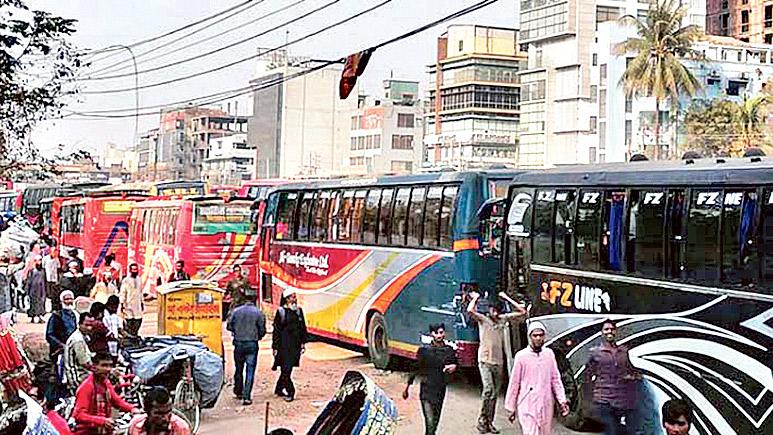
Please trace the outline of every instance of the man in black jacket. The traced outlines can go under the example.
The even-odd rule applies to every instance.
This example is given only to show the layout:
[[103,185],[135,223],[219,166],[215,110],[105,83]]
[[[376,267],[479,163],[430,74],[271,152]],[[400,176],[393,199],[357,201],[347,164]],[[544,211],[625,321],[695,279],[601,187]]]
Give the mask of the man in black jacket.
[[172,282],[190,280],[190,276],[184,269],[185,264],[183,260],[178,260],[176,263],[176,268],[174,272],[170,274],[168,282]]
[[281,373],[275,388],[275,394],[282,397],[289,402],[293,401],[296,392],[291,377],[293,368],[299,366],[301,354],[305,352],[305,344],[309,341],[303,312],[297,303],[297,296],[293,290],[288,289],[284,292],[280,301],[280,307],[275,314],[273,326],[272,347],[275,359],[273,369],[280,368]]

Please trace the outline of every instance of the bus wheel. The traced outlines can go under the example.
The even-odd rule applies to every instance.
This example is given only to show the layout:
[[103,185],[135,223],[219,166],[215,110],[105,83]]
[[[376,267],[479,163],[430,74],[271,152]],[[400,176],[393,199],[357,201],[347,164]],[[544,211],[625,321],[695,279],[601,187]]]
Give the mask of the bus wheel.
[[567,396],[570,403],[570,413],[564,418],[557,409],[556,414],[561,424],[567,428],[572,430],[584,432],[599,431],[604,428],[591,417],[590,402],[584,398],[586,392],[583,383],[577,383],[572,381],[570,383],[570,391],[567,391]]
[[386,324],[384,318],[380,313],[376,312],[372,316],[369,322],[367,342],[370,359],[376,368],[384,370],[389,366],[390,358],[388,347],[388,336]]

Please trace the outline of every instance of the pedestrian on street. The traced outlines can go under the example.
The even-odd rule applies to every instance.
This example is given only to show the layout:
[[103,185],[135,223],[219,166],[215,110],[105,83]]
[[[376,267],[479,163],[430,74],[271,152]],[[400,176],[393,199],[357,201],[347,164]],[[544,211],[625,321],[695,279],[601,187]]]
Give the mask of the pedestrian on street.
[[245,296],[246,302],[234,309],[227,323],[227,330],[231,331],[233,336],[235,369],[234,384],[234,393],[238,400],[242,400],[243,405],[252,405],[251,395],[258,358],[259,343],[266,333],[266,323],[264,314],[256,305],[257,296],[255,292],[248,292]]
[[527,328],[529,346],[516,353],[505,402],[505,407],[510,413],[509,419],[511,423],[518,419],[523,435],[551,435],[554,411],[554,398],[559,404],[562,415],[568,415],[569,407],[553,351],[549,348],[543,348],[546,332],[546,328],[541,322],[531,321]]
[[118,289],[113,280],[113,273],[110,268],[103,270],[99,281],[95,284],[90,293],[90,298],[96,301],[104,304],[110,296],[118,294]]
[[105,256],[102,271],[110,271],[112,277],[114,282],[120,282],[122,275],[122,266],[116,259],[116,253],[112,252]]
[[229,309],[232,313],[234,309],[245,302],[246,298],[245,296],[248,291],[253,291],[249,283],[242,274],[240,265],[235,265],[233,268],[232,278],[227,285],[227,291],[231,299],[231,304]]
[[111,295],[108,299],[105,305],[105,312],[103,322],[108,331],[108,345],[109,353],[115,357],[118,357],[118,347],[119,339],[122,333],[121,320],[118,314],[118,311],[120,303],[117,295]]
[[[46,299],[45,284],[45,277],[43,269],[42,260],[42,255],[35,255],[32,260],[33,267],[27,275],[24,285],[25,292],[28,296],[30,301],[30,305],[27,313],[31,323],[44,323],[42,316],[46,313],[45,304]],[[35,321],[37,317],[38,322]]]
[[666,435],[686,435],[690,432],[692,420],[692,409],[688,402],[682,399],[672,399],[665,402],[662,407],[662,421],[664,430]]
[[54,363],[56,362],[56,357],[64,348],[71,334],[77,329],[78,323],[78,318],[75,313],[74,308],[74,295],[70,290],[61,292],[59,296],[60,301],[58,310],[53,312],[48,321],[46,329],[46,340],[49,346],[49,355]]
[[90,288],[86,287],[87,283],[87,279],[79,269],[78,263],[74,261],[70,261],[68,264],[68,271],[61,276],[60,286],[61,290],[67,290],[72,291],[76,298],[79,297],[85,297],[89,295]]
[[64,364],[66,381],[71,393],[75,393],[78,388],[84,380],[88,377],[92,364],[92,355],[89,349],[86,338],[91,330],[90,321],[92,318],[90,313],[81,313],[78,322],[78,328],[71,334],[66,343],[64,349]]
[[173,406],[170,394],[164,387],[156,386],[146,393],[143,399],[143,404],[145,413],[137,415],[130,422],[127,435],[191,435],[192,432],[187,422],[182,418],[172,412]]
[[425,435],[435,435],[440,421],[449,375],[457,370],[458,362],[454,350],[445,343],[445,324],[429,324],[429,332],[432,337],[432,344],[423,346],[417,351],[417,358],[418,370],[410,375],[402,395],[406,401],[409,397],[409,390],[416,377],[420,377],[420,398],[425,424]]
[[144,302],[137,264],[134,263],[129,266],[129,275],[122,280],[119,295],[121,306],[121,312],[126,324],[126,331],[129,336],[136,337],[141,327],[144,308]]
[[172,282],[190,280],[190,276],[185,270],[185,264],[183,260],[179,260],[176,262],[175,271],[169,275],[168,282]]
[[9,265],[9,258],[4,254],[0,256],[0,313],[10,312],[13,308],[11,282],[11,278],[8,273]]
[[93,359],[94,364],[89,375],[84,380],[78,388],[75,397],[75,403],[72,416],[76,424],[73,435],[91,435],[96,434],[113,435],[115,421],[112,418],[114,408],[124,412],[131,412],[139,415],[140,410],[127,402],[117,394],[108,377],[113,368],[113,359],[111,355],[104,353],[97,353]]
[[[617,329],[614,321],[607,319],[602,324],[602,341],[601,345],[590,350],[589,357],[585,372],[586,385],[591,385],[593,408],[605,427],[604,435],[620,435],[626,433],[626,427],[631,428],[637,427],[635,420],[635,406],[636,402],[635,393],[638,381],[641,377],[638,371],[631,364],[627,347],[616,343]],[[627,421],[625,427],[621,423],[622,417]]]
[[89,332],[87,339],[89,348],[92,353],[109,353],[109,331],[104,322],[105,312],[106,311],[105,304],[98,302],[93,302],[88,310],[91,315]]
[[68,266],[70,262],[75,262],[77,266],[77,271],[82,274],[84,273],[84,263],[82,259],[78,256],[78,250],[74,248],[73,248],[68,251],[69,259],[68,264]]
[[284,291],[280,302],[280,306],[275,315],[273,324],[272,347],[274,358],[273,370],[280,369],[280,375],[275,388],[275,394],[284,398],[285,401],[290,402],[294,400],[296,391],[291,377],[293,368],[299,367],[301,356],[305,351],[305,345],[308,341],[308,337],[304,314],[297,302],[297,296],[293,290],[289,289]]
[[58,288],[61,268],[61,264],[58,257],[56,248],[51,248],[43,258],[43,268],[45,273],[46,285],[46,292],[47,296],[51,301],[51,310],[52,312],[60,309],[59,302],[59,292]]
[[481,314],[478,310],[478,303],[480,296],[477,292],[473,292],[467,310],[473,320],[478,324],[479,336],[478,361],[482,384],[482,405],[477,425],[477,429],[480,434],[492,433],[497,434],[501,432],[493,425],[496,407],[503,376],[505,332],[508,322],[517,320],[525,316],[526,312],[525,308],[519,304],[514,306],[515,311],[511,313],[501,314],[501,303],[488,303],[487,314]]

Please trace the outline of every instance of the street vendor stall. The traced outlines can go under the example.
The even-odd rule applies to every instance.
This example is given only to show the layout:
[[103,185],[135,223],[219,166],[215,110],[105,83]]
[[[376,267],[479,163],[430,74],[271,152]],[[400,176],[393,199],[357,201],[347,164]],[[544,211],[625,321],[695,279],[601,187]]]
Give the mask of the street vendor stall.
[[190,335],[199,337],[206,346],[213,352],[223,357],[224,353],[222,337],[222,302],[224,291],[214,283],[207,281],[177,281],[158,287],[159,302],[158,317],[158,333],[164,335]]

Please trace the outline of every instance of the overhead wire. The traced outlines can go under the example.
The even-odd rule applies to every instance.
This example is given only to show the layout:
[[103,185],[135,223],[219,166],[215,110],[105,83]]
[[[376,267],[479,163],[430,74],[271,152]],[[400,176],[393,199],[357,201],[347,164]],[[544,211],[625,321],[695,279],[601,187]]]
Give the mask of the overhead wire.
[[[298,0],[298,1],[258,17],[254,19],[216,34],[172,50],[166,51],[155,56],[137,62],[138,65],[149,62],[206,42],[246,26],[250,25],[288,9],[307,0]],[[167,48],[202,31],[207,30],[216,25],[224,21],[243,13],[267,0],[259,0],[250,4],[244,9],[234,11],[228,15],[224,16],[208,25],[192,31],[178,37],[173,40],[137,54],[135,58],[140,59],[159,50]],[[124,59],[91,72],[91,76],[109,72],[114,72],[129,69],[128,60]]]
[[[300,71],[293,74],[253,85],[220,92],[202,97],[196,97],[178,102],[141,108],[142,110],[188,104],[195,102],[199,105],[212,104],[271,87],[313,72],[333,64],[344,62],[344,57],[334,60],[321,62],[317,66]],[[398,42],[443,23],[460,17],[484,8],[500,0],[484,0],[415,29],[370,47],[366,50],[374,50]],[[126,112],[135,108],[127,109],[114,109],[95,111],[82,111],[74,112],[65,118],[74,119],[84,119],[69,117],[75,115],[87,117],[92,117],[97,120],[102,119],[118,119],[133,116],[135,114],[125,114],[107,115],[106,113]],[[139,113],[139,116],[158,114],[158,111]]]
[[[220,71],[265,55],[298,43],[332,29],[367,14],[384,6],[392,2],[394,0],[385,0],[377,4],[348,17],[326,26],[318,30],[278,46],[267,51],[261,52],[217,67],[191,74],[140,86],[139,89],[147,89],[187,80]],[[134,91],[133,87],[122,88],[94,91],[84,91],[79,93],[85,95],[95,95],[119,93]],[[333,0],[336,2],[341,0]]]
[[[144,74],[178,66],[192,61],[196,61],[251,41],[281,28],[287,26],[331,7],[343,0],[333,0],[329,2],[290,20],[263,31],[256,34],[216,49],[210,51],[173,62],[139,71],[138,74]],[[97,81],[114,79],[128,77],[133,73],[118,74],[94,77],[89,77],[81,78],[82,81]],[[387,0],[385,4],[392,0]]]

